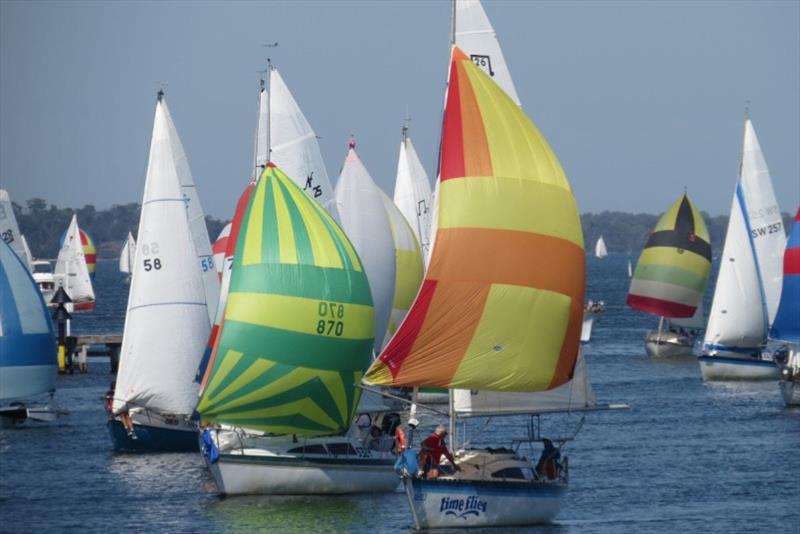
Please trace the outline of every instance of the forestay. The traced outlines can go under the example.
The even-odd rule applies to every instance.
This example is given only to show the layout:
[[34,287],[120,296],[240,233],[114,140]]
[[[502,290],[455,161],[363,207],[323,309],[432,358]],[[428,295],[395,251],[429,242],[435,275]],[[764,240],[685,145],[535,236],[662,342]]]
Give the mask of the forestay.
[[303,435],[319,435],[336,433],[348,428],[358,401],[358,390],[352,386],[360,380],[369,362],[373,344],[374,316],[366,275],[355,249],[330,215],[307,195],[282,171],[269,164],[248,201],[237,240],[228,299],[223,323],[198,408],[203,420],[270,432]]
[[113,409],[115,413],[138,407],[171,414],[190,414],[196,402],[197,386],[192,380],[210,332],[206,297],[205,274],[200,265],[185,200],[186,189],[182,188],[172,137],[173,133],[163,101],[159,98],[156,107],[141,213],[137,236],[138,240],[135,265],[133,270]]
[[383,199],[385,195],[374,182],[355,151],[355,142],[351,140],[350,147],[336,187],[336,200],[342,226],[358,253],[363,263],[368,279],[375,311],[375,353],[380,352],[388,328],[394,300],[397,275],[397,267],[395,259],[395,250],[391,227]]
[[585,258],[578,210],[569,183],[556,157],[535,125],[503,90],[456,48],[453,53],[443,123],[436,233],[430,261],[421,290],[403,324],[366,375],[365,382],[375,384],[523,391],[552,389],[570,381],[578,354],[584,301]]

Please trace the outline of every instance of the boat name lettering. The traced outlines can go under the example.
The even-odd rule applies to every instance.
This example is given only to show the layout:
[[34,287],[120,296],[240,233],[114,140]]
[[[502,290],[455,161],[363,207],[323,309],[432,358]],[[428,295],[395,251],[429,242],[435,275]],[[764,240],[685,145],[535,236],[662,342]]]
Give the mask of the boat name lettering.
[[771,234],[779,232],[782,228],[782,223],[774,223],[769,225],[757,228],[751,229],[751,235],[754,239],[760,236]]
[[481,513],[485,513],[487,508],[487,502],[474,495],[466,498],[456,498],[442,497],[440,504],[440,513],[443,512],[447,515],[451,515],[465,519],[469,516],[474,516],[478,517]]
[[345,313],[345,308],[343,304],[332,302],[320,301],[318,307],[318,315],[322,318],[318,320],[316,328],[318,334],[330,336],[334,335],[338,337],[342,336],[344,325],[343,321]]

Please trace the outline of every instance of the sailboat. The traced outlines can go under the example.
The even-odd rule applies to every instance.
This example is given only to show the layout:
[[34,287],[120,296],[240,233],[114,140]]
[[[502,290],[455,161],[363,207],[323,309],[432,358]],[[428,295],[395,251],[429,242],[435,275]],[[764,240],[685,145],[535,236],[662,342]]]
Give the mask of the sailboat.
[[633,272],[632,263],[630,259],[628,259],[627,266],[627,273],[629,278],[631,278],[633,276]]
[[391,439],[368,443],[348,433],[359,398],[358,383],[371,358],[375,332],[373,306],[365,268],[352,244],[332,217],[275,165],[269,162],[251,194],[238,233],[226,308],[197,408],[203,424],[214,424],[203,432],[204,453],[218,489],[222,494],[305,494],[392,491],[398,484],[392,469]]
[[81,231],[78,225],[77,216],[73,215],[69,226],[63,238],[62,243],[55,266],[54,276],[57,286],[63,287],[71,299],[74,311],[92,311],[95,306],[95,295],[92,284],[84,248],[85,244],[82,240],[86,234]]
[[427,261],[430,246],[431,220],[433,207],[431,186],[427,175],[421,163],[408,133],[408,125],[403,125],[402,134],[393,199],[394,203],[408,222],[421,248],[424,261]]
[[0,239],[6,243],[23,262],[27,269],[31,271],[31,263],[33,259],[24,237],[20,232],[8,191],[0,188]]
[[[56,413],[47,405],[55,390],[57,371],[55,340],[51,323],[46,305],[23,260],[4,241],[0,243],[0,428],[15,426],[27,420],[49,421],[55,419]],[[43,395],[47,400],[41,402]]]
[[[416,387],[427,386],[521,394],[551,390],[571,382],[579,355],[585,284],[585,259],[579,214],[567,178],[542,134],[511,98],[462,52],[454,46],[443,121],[435,237],[424,282],[404,322],[363,378],[366,385]],[[552,477],[535,474],[534,464],[516,448],[465,450],[451,442],[458,471],[431,479],[417,478],[413,468],[404,471],[403,481],[416,528],[519,525],[550,521],[555,516],[567,483],[566,469],[555,470]],[[500,415],[504,410],[489,409],[480,415]],[[451,411],[451,427],[455,427],[455,405]],[[413,464],[413,453],[405,458]],[[524,406],[516,413],[529,412]]]
[[135,262],[136,243],[131,233],[129,232],[120,254],[119,261],[119,268],[120,272],[126,274],[126,281],[130,281],[130,278]]
[[600,259],[607,257],[608,253],[605,241],[601,234],[596,242],[595,247],[595,256]]
[[667,357],[687,356],[692,354],[697,331],[703,327],[702,302],[711,267],[711,250],[709,234],[703,218],[685,192],[659,219],[644,248],[637,264],[627,299],[628,306],[660,317],[658,331],[648,331],[645,337],[647,355]]
[[192,380],[210,332],[208,308],[216,305],[216,300],[207,301],[206,271],[200,265],[193,229],[191,203],[200,201],[195,190],[187,200],[186,191],[179,178],[182,152],[175,153],[174,129],[167,111],[163,91],[158,92],[138,233],[138,248],[133,269],[116,386],[110,406],[108,426],[114,449],[118,451],[198,451],[197,427],[190,417],[197,399],[197,386]]
[[783,284],[778,309],[770,333],[770,339],[784,343],[787,360],[781,371],[780,387],[782,395],[787,406],[800,406],[800,207],[795,215],[793,224],[784,254],[783,263]]
[[228,245],[232,224],[229,222],[224,226],[213,245],[212,250],[215,269],[219,278],[221,279],[224,271],[226,251]]
[[733,197],[729,221],[715,290],[704,341],[703,355],[698,358],[704,380],[756,379],[778,379],[779,370],[771,355],[765,352],[768,328],[775,316],[780,296],[782,277],[782,256],[786,241],[779,207],[775,197],[767,166],[751,121],[747,117],[745,121],[743,148],[738,180]]
[[382,349],[389,324],[394,300],[397,277],[397,265],[395,259],[395,248],[391,225],[383,199],[385,195],[374,182],[355,150],[356,146],[355,140],[351,137],[348,146],[348,152],[335,191],[335,196],[342,227],[358,253],[364,266],[371,292],[375,316],[375,353]]

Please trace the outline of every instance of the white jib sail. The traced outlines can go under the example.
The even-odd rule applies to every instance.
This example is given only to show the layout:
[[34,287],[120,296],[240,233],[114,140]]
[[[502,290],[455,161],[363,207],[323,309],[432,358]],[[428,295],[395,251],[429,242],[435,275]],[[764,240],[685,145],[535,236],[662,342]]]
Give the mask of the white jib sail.
[[602,235],[598,239],[596,243],[595,250],[595,256],[598,258],[605,258],[608,254],[606,244]]
[[766,318],[751,239],[747,229],[741,199],[741,187],[738,183],[733,199],[729,222],[711,309],[704,339],[704,350],[710,352],[716,351],[749,353],[754,351],[764,343],[766,336]]
[[96,300],[92,285],[81,242],[80,231],[77,221],[77,216],[73,215],[67,231],[64,237],[64,241],[58,255],[54,271],[56,283],[62,285],[70,298],[75,303],[90,302]]
[[741,175],[741,186],[744,199],[745,217],[756,254],[761,281],[763,288],[769,323],[774,320],[781,294],[783,274],[783,256],[786,243],[786,238],[779,206],[776,200],[768,169],[751,121],[747,119],[745,123]]
[[162,94],[160,101],[163,107],[167,127],[169,131],[169,138],[177,174],[186,206],[191,233],[197,255],[197,260],[203,275],[203,281],[208,312],[210,322],[214,317],[214,312],[219,296],[219,280],[214,265],[210,242],[203,209],[200,200],[191,172],[187,158],[165,100]]
[[374,346],[377,354],[382,347],[393,305],[396,277],[395,252],[391,229],[382,198],[383,194],[374,182],[353,148],[350,148],[335,190],[335,197],[343,228],[356,250],[364,266],[371,290],[375,314],[375,323],[376,333]]
[[157,102],[138,235],[137,253],[131,283],[114,404],[116,414],[128,408],[144,407],[161,413],[190,414],[197,401],[197,385],[193,379],[210,332],[203,270],[199,265],[176,164],[167,113],[161,102]]
[[410,138],[405,135],[401,142],[393,200],[411,227],[420,245],[424,261],[427,262],[430,248],[431,226],[431,218],[433,214],[432,192],[429,180],[415,150]]
[[0,237],[24,263],[30,271],[30,265],[32,258],[26,250],[13,209],[9,194],[6,190],[0,188]]
[[119,262],[119,270],[123,273],[131,273],[135,260],[136,243],[131,233],[129,231],[127,238],[120,255]]
[[470,57],[473,62],[480,67],[519,105],[521,104],[495,32],[479,0],[455,0],[455,25],[454,34],[455,44]]
[[479,390],[470,390],[458,389],[454,390],[454,408],[457,414],[478,416],[482,415],[539,413],[569,411],[594,407],[596,403],[595,396],[588,375],[582,352],[579,352],[572,380],[556,388],[540,392],[503,392]]
[[255,165],[253,178],[257,179],[269,161],[268,134],[269,123],[268,110],[269,94],[266,89],[262,88],[259,92],[258,107],[258,114],[255,138]]
[[34,259],[26,239],[24,235],[20,234],[20,239],[24,253],[23,261],[26,265],[29,271],[32,271],[32,263]]
[[270,159],[335,218],[340,219],[334,199],[334,193],[324,163],[315,132],[302,112],[277,69],[270,69],[269,131]]

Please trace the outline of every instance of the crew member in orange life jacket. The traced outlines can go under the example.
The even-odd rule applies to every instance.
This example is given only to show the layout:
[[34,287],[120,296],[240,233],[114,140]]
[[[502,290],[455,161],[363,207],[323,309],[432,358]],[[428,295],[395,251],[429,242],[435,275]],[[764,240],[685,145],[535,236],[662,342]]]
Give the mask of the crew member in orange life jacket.
[[413,444],[413,435],[415,430],[419,423],[417,419],[412,417],[408,421],[409,430],[408,433],[408,439],[406,438],[406,434],[401,425],[398,425],[395,430],[395,451],[398,456],[403,454],[408,447]]

